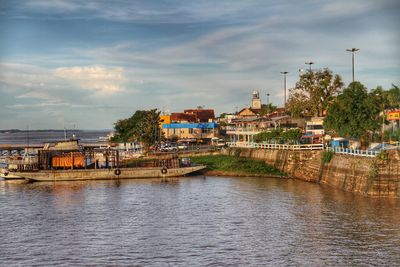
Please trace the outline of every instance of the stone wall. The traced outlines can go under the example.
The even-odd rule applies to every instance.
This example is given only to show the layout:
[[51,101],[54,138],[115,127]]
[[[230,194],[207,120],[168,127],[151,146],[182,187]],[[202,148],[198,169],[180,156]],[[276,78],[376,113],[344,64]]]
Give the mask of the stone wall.
[[346,191],[373,196],[400,197],[400,151],[390,151],[387,157],[372,158],[349,156],[335,153],[329,163],[323,163],[322,158],[323,151],[297,151],[277,150],[230,148],[222,151],[223,154],[240,156],[263,160],[267,163],[274,166],[284,172],[295,178],[310,182],[318,183],[330,186]]

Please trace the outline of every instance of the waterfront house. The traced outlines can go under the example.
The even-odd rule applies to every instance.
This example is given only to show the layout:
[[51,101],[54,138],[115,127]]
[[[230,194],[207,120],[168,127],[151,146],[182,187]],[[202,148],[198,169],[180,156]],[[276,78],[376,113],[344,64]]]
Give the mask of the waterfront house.
[[161,116],[162,123],[161,127],[165,137],[169,139],[197,140],[200,142],[205,141],[209,141],[213,138],[218,136],[219,132],[218,129],[218,125],[215,121],[215,114],[213,109],[188,109],[180,113],[172,113],[169,115],[165,115]]

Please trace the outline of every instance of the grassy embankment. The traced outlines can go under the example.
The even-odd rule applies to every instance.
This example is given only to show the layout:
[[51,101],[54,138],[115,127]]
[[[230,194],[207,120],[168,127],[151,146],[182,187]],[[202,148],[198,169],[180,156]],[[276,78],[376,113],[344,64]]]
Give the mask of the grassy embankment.
[[263,161],[251,159],[232,156],[220,155],[211,155],[207,156],[203,156],[191,157],[191,162],[198,164],[202,164],[207,166],[206,175],[224,176],[247,176],[278,177],[284,177],[285,175],[273,166],[268,165]]

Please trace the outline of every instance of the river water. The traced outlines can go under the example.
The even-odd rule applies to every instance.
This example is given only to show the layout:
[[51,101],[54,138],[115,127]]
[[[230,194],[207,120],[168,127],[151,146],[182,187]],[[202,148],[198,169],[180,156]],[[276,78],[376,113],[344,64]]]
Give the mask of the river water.
[[400,265],[400,201],[395,199],[368,198],[309,183],[293,180],[262,178],[206,177],[204,176],[172,179],[165,183],[157,179],[140,180],[40,183],[27,184],[19,181],[0,181],[0,262],[2,266],[56,266],[268,266],[365,266],[369,265],[390,266]]
[[61,131],[40,131],[30,130],[32,131],[16,132],[0,132],[0,144],[42,144],[50,142],[56,142],[64,140],[65,138],[69,139],[73,137],[73,134],[77,138],[83,143],[91,143],[98,142],[100,137],[106,137],[110,131],[104,130],[96,130],[88,131],[90,130],[80,131],[72,131],[70,130],[65,132]]

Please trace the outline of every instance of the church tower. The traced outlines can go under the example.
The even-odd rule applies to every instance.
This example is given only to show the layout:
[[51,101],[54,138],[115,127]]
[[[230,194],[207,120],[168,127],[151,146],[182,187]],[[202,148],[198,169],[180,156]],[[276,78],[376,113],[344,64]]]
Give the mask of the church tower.
[[259,92],[258,90],[254,90],[252,94],[252,99],[251,108],[254,109],[261,109],[261,101],[260,97]]

